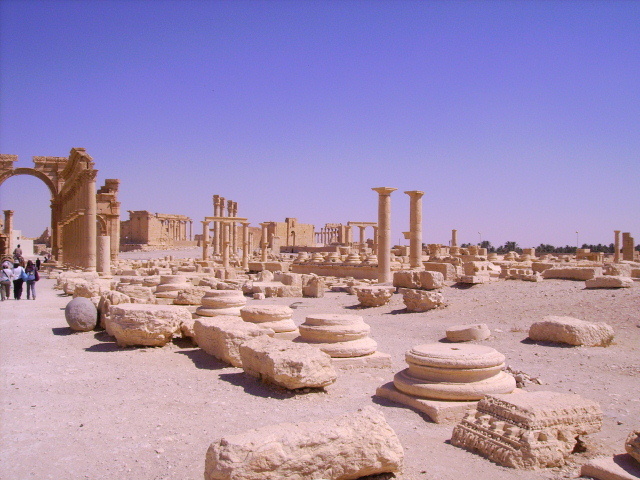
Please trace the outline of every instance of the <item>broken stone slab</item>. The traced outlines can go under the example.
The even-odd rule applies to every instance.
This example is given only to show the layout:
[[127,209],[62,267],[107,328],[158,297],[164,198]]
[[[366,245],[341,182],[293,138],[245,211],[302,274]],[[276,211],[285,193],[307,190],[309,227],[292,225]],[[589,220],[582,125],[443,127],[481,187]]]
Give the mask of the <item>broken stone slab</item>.
[[453,445],[469,450],[504,466],[522,469],[532,469],[563,466],[567,456],[572,453],[581,435],[585,435],[599,431],[602,424],[602,413],[599,405],[595,402],[576,395],[545,391],[523,392],[516,395],[488,395],[478,402],[476,409],[470,411],[465,417],[453,430],[451,441]]
[[490,277],[487,275],[480,276],[478,275],[461,275],[458,280],[458,283],[475,285],[478,284],[483,284],[489,281]]
[[400,287],[399,292],[403,297],[403,301],[408,312],[423,312],[440,307],[445,305],[442,294],[439,292],[424,290],[401,288]]
[[111,305],[109,313],[109,329],[115,337],[118,345],[123,347],[130,346],[162,346],[171,341],[174,335],[181,333],[181,325],[183,321],[191,321],[192,316],[188,309],[184,307],[169,305],[128,304]]
[[186,289],[178,291],[177,297],[173,300],[173,304],[178,305],[201,305],[203,296],[208,292],[211,291],[211,287],[201,286],[193,286]]
[[152,304],[156,303],[156,299],[153,293],[153,288],[140,285],[135,285],[119,284],[116,288],[116,290],[130,297],[132,303]]
[[312,422],[285,423],[248,431],[242,434],[226,436],[211,444],[206,454],[204,480],[271,480],[276,479],[299,480],[319,479],[336,480],[349,480],[387,472],[398,472],[402,468],[404,452],[397,436],[380,411],[370,405],[355,413],[349,413],[332,419]]
[[640,480],[640,465],[629,455],[620,454],[613,457],[602,457],[589,460],[586,464],[582,465],[580,472],[581,477],[587,477],[599,480]]
[[[124,303],[131,303],[130,297],[118,291],[110,291],[102,294],[98,304],[98,309],[99,323],[105,330],[109,315],[109,309],[111,305],[116,305]],[[107,330],[108,335],[113,335],[112,333]]]
[[401,288],[431,290],[443,288],[445,279],[443,274],[441,272],[420,270],[403,270],[401,271],[394,272],[393,279],[393,286]]
[[589,322],[570,317],[558,316],[547,316],[541,321],[532,324],[529,331],[529,338],[534,341],[546,341],[559,343],[563,343],[576,346],[582,345],[589,346],[606,346],[610,344],[614,337],[614,333],[613,328],[604,322],[596,323]]
[[302,388],[321,388],[334,383],[337,377],[336,373],[331,362],[331,357],[317,348],[303,343],[294,343],[265,336],[260,336],[245,343],[240,346],[240,354],[243,368],[247,374],[259,378],[268,383],[272,383],[290,390]]
[[542,271],[542,277],[545,279],[559,279],[578,280],[585,281],[603,275],[603,267],[553,267]]
[[456,342],[479,341],[489,338],[490,334],[490,330],[486,324],[474,324],[468,325],[456,325],[451,327],[446,330],[446,338],[451,342]]
[[630,277],[617,276],[603,275],[585,281],[585,286],[587,289],[612,288],[629,288],[633,286],[633,279]]
[[242,360],[240,354],[240,345],[250,340],[263,335],[272,336],[274,333],[272,329],[263,327],[259,325],[245,322],[240,318],[235,316],[220,316],[212,318],[203,317],[194,321],[194,337],[199,347],[209,354],[224,362],[236,367],[242,367]]

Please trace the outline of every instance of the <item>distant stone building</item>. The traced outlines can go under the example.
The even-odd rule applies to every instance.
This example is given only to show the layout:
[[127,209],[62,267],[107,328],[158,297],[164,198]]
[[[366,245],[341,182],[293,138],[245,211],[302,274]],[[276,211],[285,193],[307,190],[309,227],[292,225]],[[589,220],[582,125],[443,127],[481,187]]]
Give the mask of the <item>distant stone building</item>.
[[260,225],[266,225],[268,246],[272,249],[278,251],[281,246],[315,246],[315,225],[298,223],[297,218],[286,218],[284,222],[265,222]]
[[121,250],[125,251],[134,249],[145,248],[153,249],[178,247],[195,246],[196,242],[192,240],[192,219],[186,216],[180,215],[152,213],[145,211],[129,211],[129,220],[122,221],[120,225],[121,237]]

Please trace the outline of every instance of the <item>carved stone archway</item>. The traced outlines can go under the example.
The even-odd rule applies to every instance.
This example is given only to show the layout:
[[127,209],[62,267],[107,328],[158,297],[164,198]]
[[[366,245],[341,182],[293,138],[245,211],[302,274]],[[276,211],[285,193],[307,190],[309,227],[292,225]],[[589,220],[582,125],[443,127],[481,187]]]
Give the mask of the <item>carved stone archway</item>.
[[[0,185],[10,177],[18,175],[30,175],[42,180],[51,192],[51,237],[53,258],[58,262],[90,270],[96,270],[98,205],[100,206],[101,226],[111,238],[112,245],[119,245],[119,204],[117,200],[118,180],[107,180],[105,185],[97,195],[95,181],[98,170],[94,169],[94,161],[83,148],[73,148],[68,158],[62,157],[33,157],[34,168],[14,168],[14,164],[19,158],[15,155],[0,155]],[[115,255],[112,249],[112,260]]]

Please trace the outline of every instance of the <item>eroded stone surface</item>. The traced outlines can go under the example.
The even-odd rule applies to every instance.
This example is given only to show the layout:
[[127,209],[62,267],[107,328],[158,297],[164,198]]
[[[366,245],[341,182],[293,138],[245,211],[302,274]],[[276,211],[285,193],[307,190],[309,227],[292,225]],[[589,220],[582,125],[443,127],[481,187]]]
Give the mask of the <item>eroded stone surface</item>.
[[191,314],[186,307],[167,305],[122,304],[110,306],[110,329],[113,333],[119,346],[130,346],[134,345],[145,346],[162,346],[171,341],[174,335],[180,333],[182,321],[191,321]]
[[545,341],[570,344],[570,345],[601,346],[606,346],[610,344],[614,337],[614,332],[612,327],[605,323],[593,323],[570,317],[554,316],[547,316],[542,320],[531,325],[529,332],[529,339],[536,341]]
[[636,429],[630,433],[626,440],[625,445],[626,452],[634,458],[638,462],[640,462],[640,429]]
[[116,291],[108,291],[101,295],[98,305],[99,321],[101,326],[106,329],[108,334],[113,335],[109,330],[108,326],[109,318],[109,309],[112,305],[116,305],[124,303],[131,303],[131,298],[123,293]]
[[532,469],[561,466],[565,463],[565,458],[573,451],[579,435],[585,435],[599,431],[602,424],[602,413],[598,404],[577,395],[542,391],[536,392],[523,392],[516,395],[489,395],[479,402],[476,409],[469,412],[462,421],[454,428],[451,441],[452,444],[474,452],[504,466],[523,469]]
[[353,288],[358,298],[360,305],[364,307],[378,307],[387,304],[391,299],[395,290],[395,287],[377,286],[359,286]]
[[241,345],[240,354],[242,361],[242,368],[250,375],[260,378],[269,383],[273,383],[288,389],[295,389],[308,387],[315,388],[325,387],[336,381],[336,373],[331,362],[331,357],[317,348],[303,343],[293,343],[264,336],[260,336]]
[[434,309],[445,305],[444,299],[442,293],[433,291],[402,288],[398,291],[403,297],[403,301],[408,312],[422,312]]
[[256,324],[245,322],[240,318],[235,316],[220,316],[213,318],[209,318],[203,317],[194,321],[194,337],[199,347],[209,354],[219,359],[236,367],[242,367],[242,361],[239,349],[242,344],[256,337],[263,335],[273,335],[274,331]]
[[96,307],[92,301],[85,297],[76,297],[67,304],[65,308],[65,318],[70,328],[76,331],[88,331],[92,330],[96,327],[98,319],[98,313]]
[[227,436],[211,444],[207,452],[205,464],[205,480],[262,480],[285,479],[290,480],[333,479],[348,480],[385,472],[396,472],[401,469],[403,461],[403,449],[396,434],[386,421],[382,413],[373,407],[368,406],[358,412],[346,414],[333,419],[313,422],[287,423],[255,429],[238,435]]
[[205,293],[201,300],[201,306],[197,308],[196,313],[197,315],[210,317],[228,315],[239,316],[241,308],[246,304],[247,300],[242,291],[238,290],[213,290]]
[[545,279],[557,279],[580,280],[585,281],[603,275],[603,267],[553,267],[547,269],[542,272],[542,277]]

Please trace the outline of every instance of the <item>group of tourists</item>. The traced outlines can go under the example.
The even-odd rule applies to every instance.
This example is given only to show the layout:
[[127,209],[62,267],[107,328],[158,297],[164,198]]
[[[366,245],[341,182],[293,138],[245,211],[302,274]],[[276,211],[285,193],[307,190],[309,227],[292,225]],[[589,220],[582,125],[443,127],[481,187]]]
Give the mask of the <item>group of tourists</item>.
[[0,297],[1,301],[10,299],[11,287],[13,285],[14,300],[20,300],[23,292],[24,283],[26,283],[27,289],[27,299],[36,299],[36,294],[35,285],[39,278],[40,259],[38,258],[35,263],[31,260],[27,261],[25,266],[20,246],[19,244],[13,253],[13,263],[8,259],[3,261],[1,265],[0,276]]

